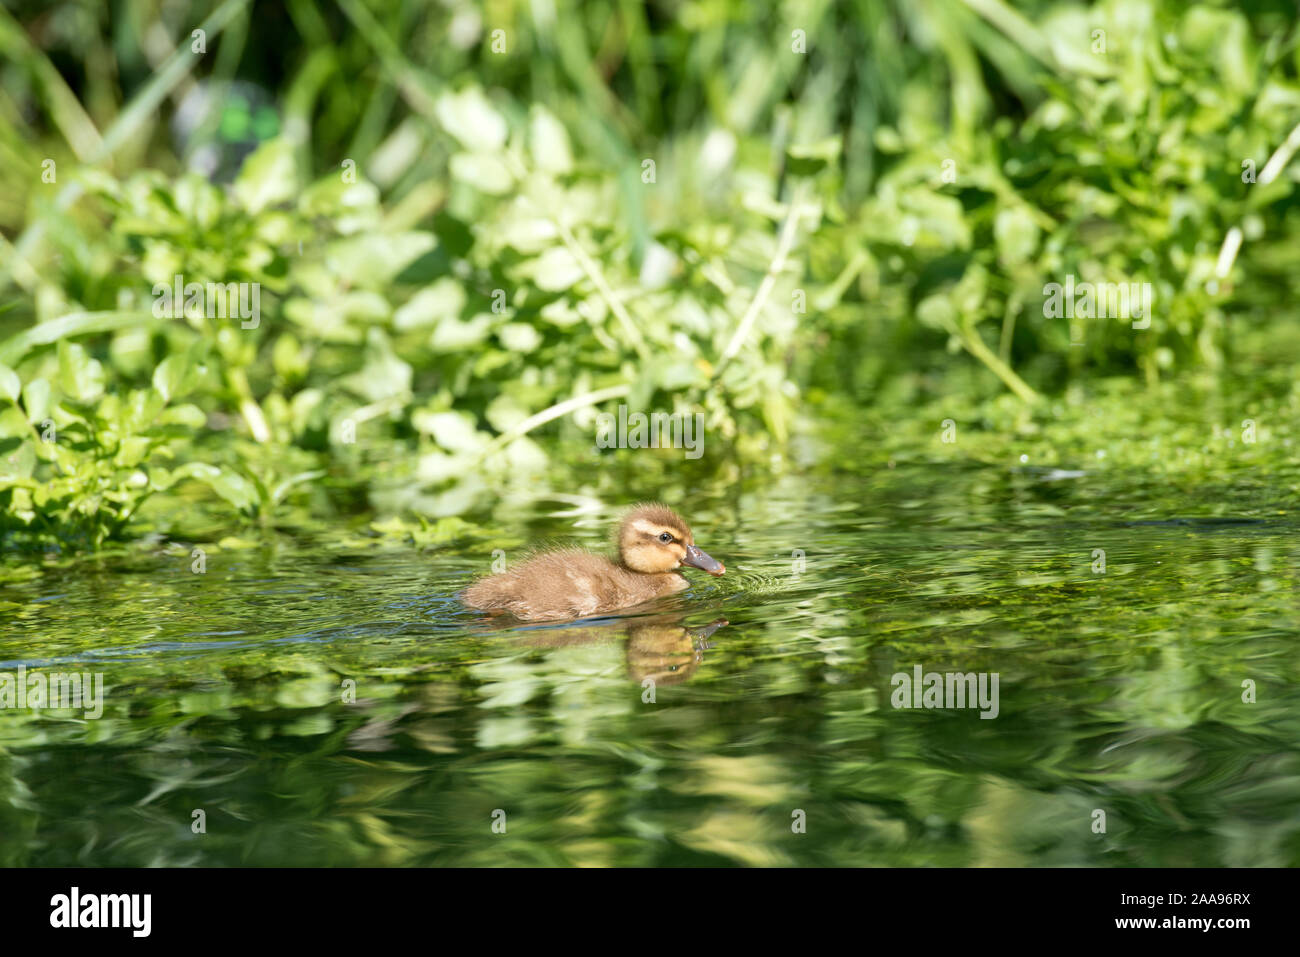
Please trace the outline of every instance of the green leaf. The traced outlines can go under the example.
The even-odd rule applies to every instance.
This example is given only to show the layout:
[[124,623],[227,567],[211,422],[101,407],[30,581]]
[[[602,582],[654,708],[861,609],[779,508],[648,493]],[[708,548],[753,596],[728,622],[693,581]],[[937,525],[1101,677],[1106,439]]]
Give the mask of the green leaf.
[[999,210],[994,223],[994,235],[1000,259],[1007,265],[1016,265],[1026,262],[1032,257],[1037,248],[1040,231],[1032,216],[1021,205]]
[[434,109],[439,122],[446,131],[470,151],[491,152],[499,150],[504,146],[508,132],[505,121],[493,106],[478,86],[471,86],[458,93],[446,93],[439,98]]
[[17,403],[21,393],[21,382],[17,374],[7,366],[0,364],[0,394],[7,398],[12,402]]
[[171,320],[154,317],[149,310],[135,311],[76,312],[44,321],[23,331],[0,343],[0,362],[12,365],[17,363],[35,347],[59,342],[72,336],[130,328],[157,325]]
[[207,418],[203,411],[193,404],[185,404],[170,407],[163,411],[158,420],[159,425],[172,425],[183,426],[195,430],[202,428],[206,425]]
[[151,440],[144,436],[127,436],[121,440],[113,460],[115,465],[122,468],[132,468],[144,460],[148,455],[151,449]]
[[373,184],[363,180],[349,183],[344,182],[340,171],[336,171],[316,182],[305,190],[299,201],[298,208],[305,216],[338,219],[346,217],[357,217],[361,219],[378,221],[380,192]]
[[503,326],[498,330],[497,335],[504,347],[515,353],[527,353],[533,351],[542,342],[542,338],[533,326],[525,323],[511,323]]
[[567,132],[561,123],[546,108],[535,104],[530,110],[529,144],[534,163],[538,169],[554,174],[563,174],[571,172],[573,167],[573,159]]
[[15,438],[0,440],[0,483],[11,483],[32,478],[37,459],[34,443],[29,440]]
[[191,477],[208,485],[215,493],[234,507],[242,511],[253,511],[259,500],[255,485],[242,475],[229,469],[214,466],[204,463],[189,463],[176,470],[173,474],[173,480],[183,477]]
[[22,409],[15,405],[0,406],[0,439],[18,437],[25,440],[31,436],[32,427]]
[[167,356],[156,368],[152,377],[152,385],[167,403],[187,390],[190,361],[187,353],[179,353]]
[[418,258],[432,251],[437,245],[437,238],[431,233],[414,231],[389,235],[381,234],[365,234],[333,241],[326,249],[325,264],[338,281],[367,288],[381,288],[387,285],[404,269]]
[[280,482],[271,492],[271,499],[273,503],[279,503],[294,486],[319,478],[327,474],[325,470],[312,470],[294,475]]
[[450,171],[453,179],[467,184],[484,193],[491,195],[501,195],[509,192],[514,183],[514,178],[504,163],[495,156],[489,154],[462,152],[452,156],[450,162]]
[[439,445],[450,452],[477,452],[487,445],[489,439],[485,434],[477,430],[472,419],[465,415],[455,412],[435,412],[419,411],[412,416],[412,424],[418,431],[431,435]]
[[787,150],[787,166],[792,175],[811,176],[836,163],[842,151],[842,139],[838,134],[810,144],[798,144],[789,146]]
[[460,282],[450,277],[444,277],[417,292],[408,302],[394,313],[394,327],[399,330],[415,329],[434,325],[445,318],[458,316],[466,304],[466,295]]
[[30,423],[39,423],[46,418],[49,410],[51,391],[50,383],[42,378],[29,381],[23,386],[23,405]]
[[926,298],[916,307],[915,316],[922,325],[930,328],[947,332],[956,332],[956,310],[947,294],[937,293]]
[[553,246],[542,254],[532,265],[534,280],[538,288],[550,292],[558,292],[568,289],[584,277],[585,273],[575,256],[565,246]]
[[220,219],[222,211],[222,192],[198,174],[191,173],[183,176],[176,182],[173,193],[177,209],[188,219],[202,230],[211,229]]
[[398,357],[393,351],[390,343],[384,332],[376,327],[368,331],[365,363],[361,371],[345,378],[342,384],[373,402],[404,394],[410,391],[413,373],[411,365]]
[[448,352],[457,351],[482,342],[487,338],[494,322],[494,315],[487,313],[479,313],[464,322],[453,316],[445,317],[438,325],[430,337],[429,346],[436,352]]
[[297,190],[297,179],[292,144],[285,138],[281,137],[267,142],[254,151],[245,161],[233,185],[233,191],[236,198],[247,212],[255,214],[270,206],[287,200],[294,196]]
[[105,374],[102,364],[89,356],[84,347],[66,341],[60,341],[58,348],[59,384],[63,393],[70,398],[84,402],[92,401],[103,394]]

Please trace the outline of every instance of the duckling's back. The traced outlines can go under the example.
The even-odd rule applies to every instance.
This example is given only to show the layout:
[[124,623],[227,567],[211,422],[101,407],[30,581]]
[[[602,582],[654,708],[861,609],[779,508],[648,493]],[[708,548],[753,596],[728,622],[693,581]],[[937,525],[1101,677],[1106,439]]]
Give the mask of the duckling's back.
[[627,607],[687,587],[686,581],[680,575],[643,575],[629,571],[605,557],[577,548],[563,548],[542,553],[524,561],[514,568],[479,580],[464,591],[462,599],[470,608],[494,614],[509,613],[522,620],[542,621],[579,618]]

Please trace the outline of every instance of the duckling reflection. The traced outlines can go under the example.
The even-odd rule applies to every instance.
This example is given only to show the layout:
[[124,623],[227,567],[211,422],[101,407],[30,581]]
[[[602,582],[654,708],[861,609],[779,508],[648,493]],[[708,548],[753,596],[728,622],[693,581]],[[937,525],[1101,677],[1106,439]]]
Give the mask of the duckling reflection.
[[[571,647],[624,638],[628,677],[638,684],[650,677],[657,685],[671,685],[687,681],[704,660],[704,652],[714,646],[710,639],[719,628],[728,625],[727,619],[719,618],[704,626],[686,627],[683,615],[671,613],[588,625],[530,629],[515,639],[515,643],[536,648]],[[487,626],[494,630],[507,626],[490,621]]]
[[654,622],[635,624],[628,629],[626,652],[629,677],[638,684],[649,678],[657,685],[671,685],[686,681],[703,661],[703,652],[713,646],[708,640],[716,630],[729,622],[720,618],[701,629],[687,629],[678,622]]

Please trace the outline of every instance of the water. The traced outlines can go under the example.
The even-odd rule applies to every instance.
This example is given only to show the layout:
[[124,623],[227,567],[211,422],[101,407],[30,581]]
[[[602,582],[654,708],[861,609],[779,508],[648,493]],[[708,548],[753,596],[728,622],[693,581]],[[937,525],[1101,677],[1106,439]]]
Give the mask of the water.
[[[500,627],[479,622],[454,596],[503,547],[508,561],[522,543],[562,538],[602,548],[614,506],[547,496],[478,517],[492,531],[428,549],[368,540],[351,530],[268,536],[252,548],[213,549],[199,575],[187,546],[56,561],[9,556],[0,565],[0,675],[25,668],[103,672],[108,691],[98,721],[73,711],[0,710],[0,865],[1297,865],[1300,861],[1300,699],[1297,682],[1297,520],[1287,509],[1297,475],[1185,487],[1142,470],[1093,471],[916,459],[889,466],[879,455],[871,464],[793,468],[773,476],[746,476],[672,499],[694,525],[697,542],[728,566],[724,579],[692,574],[693,588],[641,614],[561,626]],[[923,670],[998,673],[999,712],[892,708],[891,675]]]

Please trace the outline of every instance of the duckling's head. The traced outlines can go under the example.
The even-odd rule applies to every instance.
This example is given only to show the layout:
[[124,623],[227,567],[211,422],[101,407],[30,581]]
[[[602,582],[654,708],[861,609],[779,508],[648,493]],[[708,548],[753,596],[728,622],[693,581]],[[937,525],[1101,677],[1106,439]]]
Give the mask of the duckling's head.
[[636,506],[623,520],[618,533],[618,549],[623,564],[631,570],[644,573],[664,573],[678,568],[683,564],[696,567],[718,577],[725,573],[725,567],[696,546],[689,526],[669,508],[655,503]]

